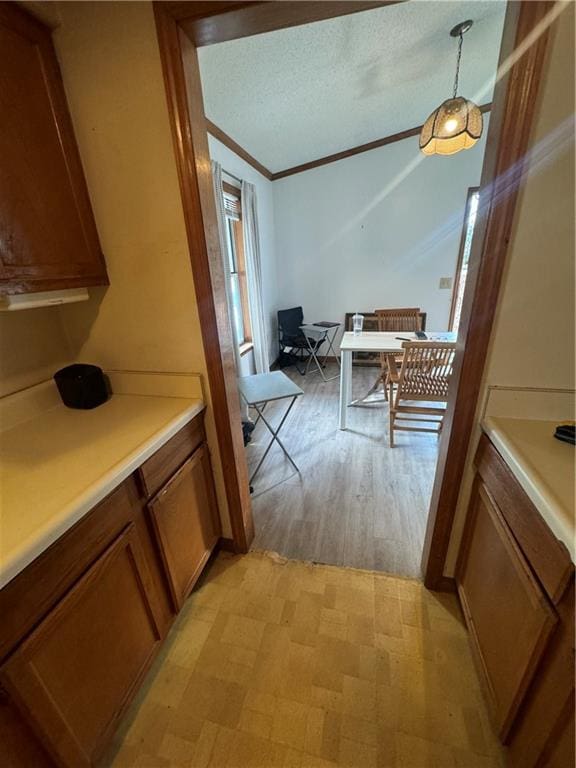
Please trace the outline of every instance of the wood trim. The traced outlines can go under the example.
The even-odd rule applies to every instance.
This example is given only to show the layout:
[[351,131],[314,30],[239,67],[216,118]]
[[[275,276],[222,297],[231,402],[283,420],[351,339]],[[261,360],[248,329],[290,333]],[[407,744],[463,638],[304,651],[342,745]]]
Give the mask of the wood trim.
[[469,215],[472,196],[479,191],[479,187],[468,187],[464,213],[458,256],[453,281],[450,312],[448,328],[452,330],[457,301],[458,289],[462,267],[466,240],[468,219]]
[[241,217],[241,191],[239,187],[236,187],[229,183],[223,180],[222,185],[224,192],[228,194],[237,198],[240,202],[240,219]]
[[250,5],[262,4],[257,0],[196,0],[192,3],[187,0],[162,0],[167,14],[179,23],[188,20],[189,24],[196,20],[199,25],[206,18],[211,19],[220,15],[252,6]]
[[282,2],[167,2],[169,13],[181,21],[181,27],[196,47],[212,44],[259,34],[373,9],[402,2],[404,0],[385,0],[378,2],[332,0],[332,2],[300,0],[296,1],[282,0]]
[[221,550],[235,554],[236,552],[235,544],[233,539],[224,537],[220,537],[218,542],[218,546]]
[[[415,136],[419,135],[423,125],[419,126],[386,136],[382,138],[336,153],[293,167],[272,174],[273,181],[310,170],[328,164],[333,163],[352,156],[366,152]],[[492,102],[480,106],[481,113],[485,113],[491,110],[492,106]]]
[[[254,535],[246,460],[242,437],[240,407],[230,324],[225,298],[225,279],[219,241],[200,79],[196,50],[190,41],[180,33],[177,21],[170,13],[170,3],[154,2],[154,10],[170,120],[196,295],[198,306],[212,402],[232,533],[238,551],[246,552]],[[186,60],[186,74],[184,70],[184,56]]]
[[[496,85],[482,174],[478,215],[470,256],[469,269],[447,409],[441,440],[422,557],[422,568],[426,587],[434,589],[442,578],[477,404],[508,247],[519,188],[523,180],[532,125],[539,102],[537,98],[549,34],[546,29],[512,66],[508,72]],[[516,47],[528,36],[551,9],[551,4],[542,0],[535,0],[529,3],[508,3],[499,63],[504,62]]]
[[221,129],[207,118],[205,118],[206,122],[206,128],[209,133],[246,162],[267,179],[271,181],[273,178],[273,173],[260,163],[233,139]]
[[[422,129],[422,125],[403,131],[333,154],[277,172],[272,172],[258,161],[219,127],[206,118],[208,132],[249,164],[270,181],[274,181],[297,174],[359,154],[366,152],[418,135]],[[480,106],[481,113],[485,113],[491,110],[492,102]]]
[[458,590],[456,581],[454,577],[447,576],[443,576],[439,581],[435,591],[457,594]]
[[249,302],[248,293],[248,286],[245,256],[243,226],[241,220],[233,220],[234,242],[236,250],[236,266],[239,279],[240,294],[240,298],[242,310],[242,317],[244,329],[244,340],[242,346],[252,342],[252,329]]
[[235,197],[238,201],[239,219],[232,221],[233,236],[236,259],[236,270],[239,280],[240,297],[244,332],[244,338],[240,348],[240,356],[246,353],[249,349],[253,348],[252,337],[252,326],[249,303],[249,299],[244,242],[244,231],[242,221],[243,215],[241,197],[241,189],[233,186],[227,182],[223,181],[222,184],[224,192]]

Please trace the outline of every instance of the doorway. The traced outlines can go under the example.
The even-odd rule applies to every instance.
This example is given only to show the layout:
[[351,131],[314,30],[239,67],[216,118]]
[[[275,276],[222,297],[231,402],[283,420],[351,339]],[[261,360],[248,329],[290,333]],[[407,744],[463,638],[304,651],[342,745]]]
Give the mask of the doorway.
[[[155,8],[196,287],[202,319],[219,438],[226,470],[227,494],[236,550],[245,552],[252,538],[252,524],[243,451],[228,318],[221,312],[217,294],[224,289],[214,212],[196,47],[208,44],[383,5],[379,3],[204,3],[200,9],[185,3],[157,3]],[[454,371],[450,386],[448,411],[441,440],[424,546],[422,569],[427,587],[446,587],[443,572],[462,470],[490,332],[490,320],[504,264],[507,236],[511,228],[517,189],[513,187],[504,198],[498,188],[507,170],[521,180],[522,160],[530,129],[531,112],[546,46],[546,34],[533,34],[549,9],[548,3],[509,4],[504,29],[501,63],[508,62],[496,87],[488,138],[489,147],[482,171],[479,221],[474,234]],[[510,60],[513,50],[523,53]]]
[[[453,80],[458,44],[448,31],[471,10],[465,2],[447,4],[398,4],[199,48],[198,54],[211,162],[220,164],[224,186],[215,179],[217,208],[229,209],[227,189],[239,179],[254,186],[258,205],[262,295],[268,333],[267,362],[303,390],[282,427],[281,439],[298,465],[297,471],[276,444],[266,453],[271,438],[266,424],[253,409],[247,452],[255,527],[253,546],[296,559],[385,571],[410,578],[419,576],[425,528],[438,451],[439,416],[429,414],[435,403],[421,404],[428,411],[395,420],[394,445],[390,445],[390,399],[384,385],[389,359],[376,352],[355,352],[351,377],[353,406],[347,409],[346,428],[339,428],[339,366],[327,341],[334,338],[336,352],[356,310],[361,310],[366,332],[395,330],[390,341],[399,347],[393,363],[400,370],[402,353],[398,336],[413,339],[415,329],[448,340],[451,292],[441,286],[452,278],[457,265],[468,188],[479,184],[506,3],[474,5],[474,29],[466,39],[463,73],[467,90],[482,104],[484,131],[474,148],[450,157],[427,158],[420,152],[417,125],[446,94],[446,84]],[[235,326],[238,314],[236,277],[230,273],[229,312]],[[286,400],[267,404],[270,424],[279,424],[286,409]],[[246,352],[237,365],[240,377],[265,371],[248,367],[254,353]],[[316,342],[327,367],[318,369],[310,350]],[[406,29],[414,54],[406,60]],[[401,314],[399,307],[417,308]]]

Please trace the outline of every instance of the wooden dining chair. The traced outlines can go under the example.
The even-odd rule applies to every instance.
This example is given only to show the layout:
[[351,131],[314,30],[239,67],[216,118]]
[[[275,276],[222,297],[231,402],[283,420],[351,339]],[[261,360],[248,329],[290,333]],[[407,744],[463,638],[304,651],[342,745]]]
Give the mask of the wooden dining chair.
[[[389,309],[375,309],[379,331],[398,332],[413,332],[421,330],[422,325],[420,308],[393,308]],[[392,381],[390,371],[395,368],[394,363],[401,363],[402,356],[389,355],[382,353],[380,357],[380,373],[369,394],[377,390],[382,383],[385,401],[389,399],[389,391],[393,390],[394,383]]]
[[390,309],[376,309],[375,312],[378,322],[378,331],[384,331],[412,332],[421,330],[421,312],[420,308],[394,308]]
[[[394,447],[394,431],[416,431],[440,434],[446,409],[449,382],[451,377],[456,343],[429,341],[411,341],[402,343],[403,353],[402,360],[399,370],[395,363],[390,369],[390,378],[396,386],[396,393],[390,396],[390,446]],[[426,423],[430,426],[414,426],[409,423]],[[427,404],[438,402],[438,406]]]

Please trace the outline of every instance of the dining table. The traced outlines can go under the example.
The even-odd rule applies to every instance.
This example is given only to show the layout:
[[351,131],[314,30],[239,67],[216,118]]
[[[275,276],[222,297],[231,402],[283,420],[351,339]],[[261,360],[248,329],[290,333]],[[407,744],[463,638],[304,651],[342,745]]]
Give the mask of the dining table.
[[418,338],[414,332],[384,331],[366,331],[359,334],[350,331],[343,334],[340,346],[341,361],[340,374],[339,423],[340,430],[347,430],[347,416],[349,407],[362,404],[362,400],[352,400],[352,368],[354,352],[373,352],[387,354],[402,355],[402,342],[424,340],[446,342],[456,342],[457,333],[446,331],[426,332],[426,339]]

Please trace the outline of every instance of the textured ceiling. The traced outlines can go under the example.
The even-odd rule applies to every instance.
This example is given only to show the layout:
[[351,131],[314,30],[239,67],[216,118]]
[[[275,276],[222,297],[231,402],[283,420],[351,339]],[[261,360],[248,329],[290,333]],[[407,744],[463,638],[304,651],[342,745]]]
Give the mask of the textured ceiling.
[[420,125],[437,105],[452,94],[458,41],[448,36],[451,26],[469,17],[476,23],[464,38],[459,94],[483,103],[491,100],[506,4],[500,0],[464,1],[411,0],[403,3],[333,19],[200,48],[199,53],[206,116],[270,170],[275,172]]

